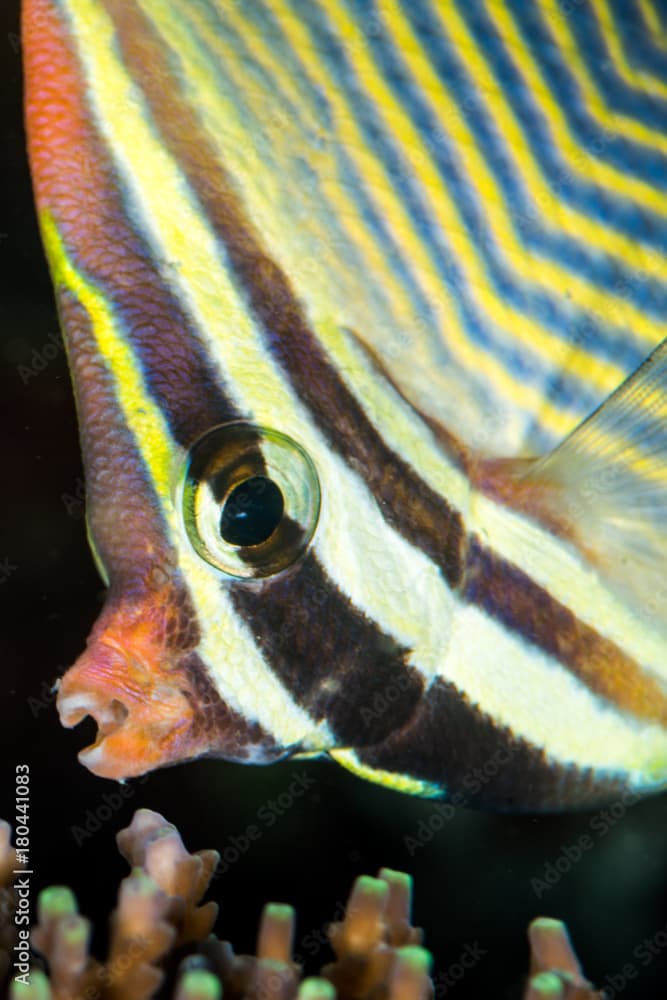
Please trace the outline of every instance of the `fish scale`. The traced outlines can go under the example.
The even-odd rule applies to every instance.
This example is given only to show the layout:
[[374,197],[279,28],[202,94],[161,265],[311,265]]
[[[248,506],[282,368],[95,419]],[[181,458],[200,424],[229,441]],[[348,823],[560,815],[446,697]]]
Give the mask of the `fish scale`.
[[[352,771],[398,789],[498,809],[557,809],[601,801],[626,789],[660,790],[667,774],[667,599],[661,582],[665,551],[664,324],[667,301],[667,91],[660,12],[646,3],[625,11],[613,2],[553,3],[260,0],[242,5],[203,0],[25,0],[26,107],[31,165],[42,235],[55,287],[77,400],[86,474],[89,536],[110,593],[83,654],[60,682],[58,708],[66,726],[93,714],[99,737],[80,757],[94,772],[117,779],[205,754],[260,764],[295,754],[329,754]],[[281,523],[265,538],[258,504],[233,512],[244,531],[229,537],[227,501],[254,477],[280,498]],[[468,780],[488,760],[503,762],[482,786]]]

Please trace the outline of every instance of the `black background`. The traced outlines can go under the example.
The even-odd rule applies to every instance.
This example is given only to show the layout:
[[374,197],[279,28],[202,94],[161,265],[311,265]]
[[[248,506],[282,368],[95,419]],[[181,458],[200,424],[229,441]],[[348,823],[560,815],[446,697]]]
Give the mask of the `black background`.
[[[21,73],[17,0],[4,0],[0,38],[2,149],[0,232],[0,364],[2,517],[0,521],[0,668],[2,672],[0,815],[13,820],[15,765],[28,762],[31,772],[31,833],[35,891],[55,882],[73,887],[83,913],[95,920],[94,949],[103,954],[107,916],[113,907],[117,885],[128,869],[115,850],[114,836],[140,805],[158,810],[178,826],[190,850],[211,847],[228,851],[251,823],[262,833],[214,883],[211,895],[221,903],[218,932],[232,941],[237,951],[252,950],[260,908],[266,900],[286,901],[298,908],[297,948],[311,972],[330,957],[327,947],[317,950],[316,934],[345,899],[355,876],[387,866],[411,872],[415,881],[415,922],[425,928],[427,946],[434,952],[437,996],[519,998],[527,966],[526,925],[539,912],[566,920],[586,973],[603,987],[630,962],[638,975],[621,991],[624,998],[664,996],[667,979],[667,948],[660,950],[667,927],[667,796],[634,805],[602,836],[605,819],[595,812],[563,817],[506,817],[459,810],[448,822],[435,820],[434,804],[399,796],[361,781],[329,763],[283,764],[264,769],[207,761],[167,769],[126,785],[123,800],[116,784],[93,777],[76,761],[76,751],[92,739],[92,723],[70,732],[60,728],[49,687],[80,652],[104,595],[86,544],[81,496],[82,478],[73,403],[53,302],[32,205],[21,117]],[[586,833],[595,845],[539,900],[531,885]],[[314,782],[272,826],[265,822],[267,804],[286,791],[297,774],[307,774]],[[486,953],[459,983],[448,985],[442,974],[473,944]],[[646,966],[636,949],[657,934],[658,955]],[[441,826],[422,847],[413,845],[429,826]],[[100,828],[80,840],[92,816]]]

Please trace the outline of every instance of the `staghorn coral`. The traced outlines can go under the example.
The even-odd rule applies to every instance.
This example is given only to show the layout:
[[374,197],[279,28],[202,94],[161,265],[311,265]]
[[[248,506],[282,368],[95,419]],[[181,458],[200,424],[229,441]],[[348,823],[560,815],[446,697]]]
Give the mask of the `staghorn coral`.
[[[128,828],[117,834],[118,848],[133,869],[120,886],[117,909],[112,913],[108,954],[104,964],[89,954],[90,923],[78,913],[75,897],[67,887],[52,887],[39,894],[38,923],[32,930],[32,949],[44,958],[49,974],[35,965],[28,985],[12,983],[9,1000],[141,1000],[171,996],[176,1000],[221,1000],[260,1000],[433,1000],[429,953],[422,946],[422,931],[411,926],[411,877],[383,868],[376,879],[362,876],[354,884],[343,919],[328,928],[335,961],[323,967],[319,977],[301,980],[301,969],[292,959],[295,916],[291,906],[267,904],[260,919],[256,956],[236,956],[231,945],[210,934],[219,908],[214,902],[200,903],[218,863],[217,851],[187,852],[176,828],[154,811],[139,809]],[[562,922],[539,917],[529,927],[531,966],[523,1000],[600,1000],[600,996],[584,978]],[[7,968],[11,940],[9,914],[11,900],[10,877],[14,862],[7,824],[0,824],[0,879],[5,927],[0,924],[0,948]]]
[[594,990],[591,984],[582,976],[581,967],[572,947],[566,927],[561,921],[540,917],[531,922],[528,931],[528,935],[531,952],[530,977],[523,1000],[602,1000],[603,994]]

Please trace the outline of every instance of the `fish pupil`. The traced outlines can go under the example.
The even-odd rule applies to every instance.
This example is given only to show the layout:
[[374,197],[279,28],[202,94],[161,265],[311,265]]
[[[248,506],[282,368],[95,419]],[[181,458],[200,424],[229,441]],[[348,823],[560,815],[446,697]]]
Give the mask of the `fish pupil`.
[[220,525],[220,532],[223,539],[230,544],[241,546],[251,546],[260,544],[268,539],[281,522],[284,510],[284,500],[279,487],[269,478],[262,476],[252,476],[235,487],[228,496],[223,508]]

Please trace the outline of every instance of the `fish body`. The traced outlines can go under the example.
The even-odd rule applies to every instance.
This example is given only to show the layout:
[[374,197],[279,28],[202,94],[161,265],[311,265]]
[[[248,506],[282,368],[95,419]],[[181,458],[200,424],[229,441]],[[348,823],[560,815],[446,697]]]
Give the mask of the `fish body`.
[[24,0],[26,112],[36,200],[74,382],[86,472],[88,532],[109,595],[83,654],[59,684],[58,708],[66,726],[94,715],[100,735],[80,759],[97,774],[118,779],[205,754],[254,763],[327,753],[357,773],[401,790],[499,809],[555,809],[599,802],[625,791],[658,791],[667,779],[667,605],[662,580],[665,552],[664,314],[667,308],[667,68],[662,7],[637,1],[629,18],[614,0],[589,0],[573,11],[555,3],[254,2],[132,0]]

